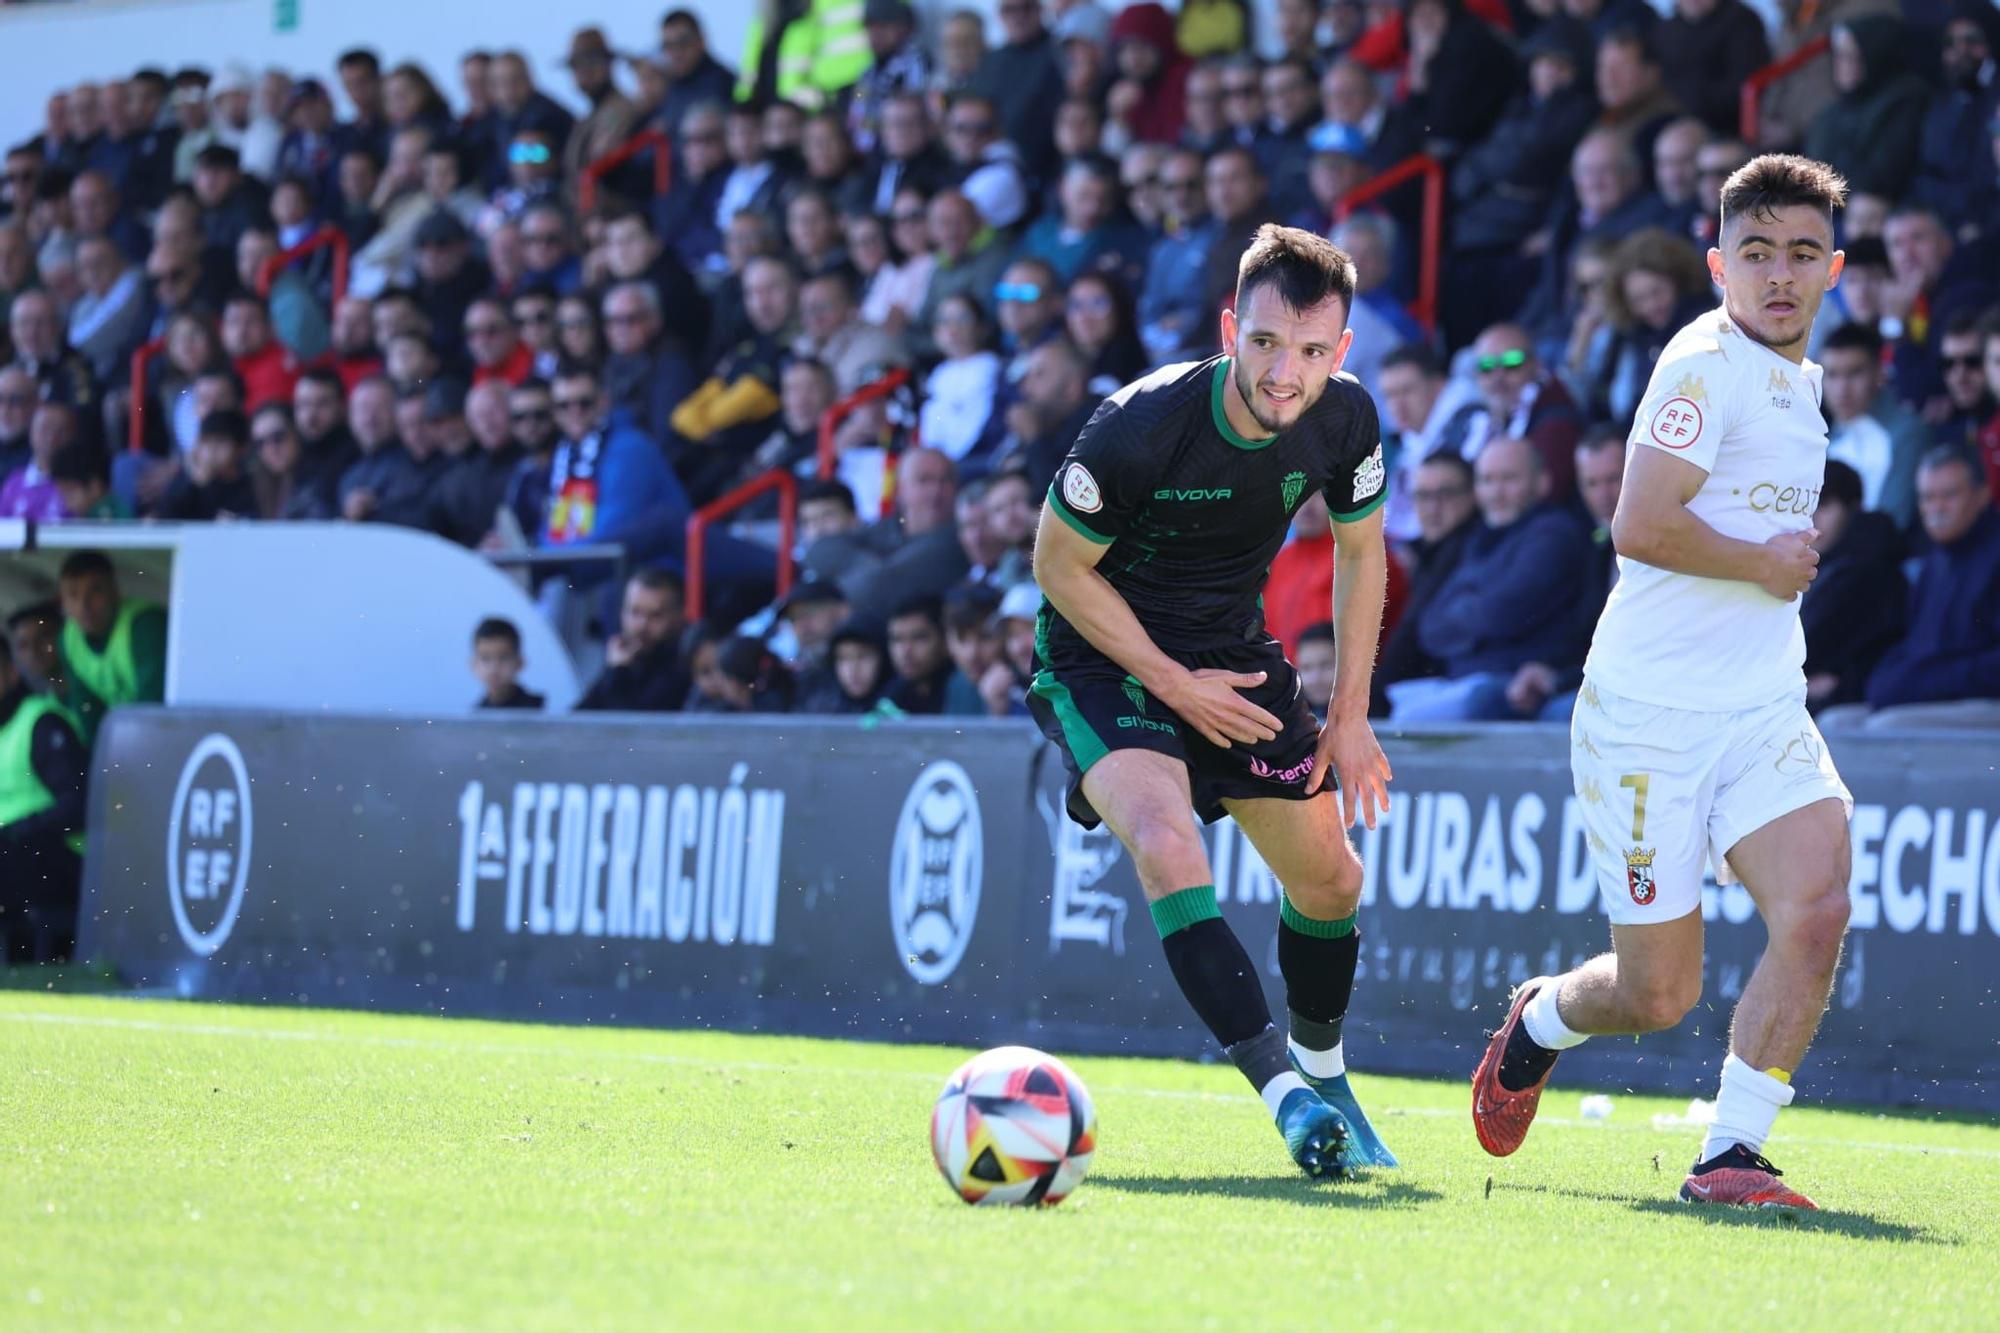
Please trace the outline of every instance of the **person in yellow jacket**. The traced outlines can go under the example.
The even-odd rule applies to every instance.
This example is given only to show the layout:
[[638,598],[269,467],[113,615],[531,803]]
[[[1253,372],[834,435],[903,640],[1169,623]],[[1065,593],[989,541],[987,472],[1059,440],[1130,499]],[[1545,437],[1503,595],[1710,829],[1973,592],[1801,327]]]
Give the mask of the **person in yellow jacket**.
[[815,112],[831,104],[838,94],[853,85],[871,65],[873,57],[864,26],[864,0],[761,0],[749,26],[735,94],[737,101],[767,102],[781,98]]
[[676,435],[689,447],[689,454],[676,465],[695,503],[703,503],[728,484],[741,466],[741,455],[758,440],[781,408],[779,390],[782,366],[797,307],[798,278],[786,261],[764,255],[748,261],[742,275],[743,302],[748,334],[721,358],[710,377],[689,394],[672,413],[669,421]]
[[73,947],[79,896],[89,752],[67,710],[49,695],[30,692],[15,664],[8,640],[0,635],[0,936],[6,962],[46,962],[67,957]]
[[112,563],[101,552],[86,550],[68,556],[59,572],[59,588],[65,621],[59,641],[67,692],[63,701],[78,722],[84,741],[91,742],[105,712],[122,704],[164,701],[167,625],[166,611],[153,603],[122,597]]

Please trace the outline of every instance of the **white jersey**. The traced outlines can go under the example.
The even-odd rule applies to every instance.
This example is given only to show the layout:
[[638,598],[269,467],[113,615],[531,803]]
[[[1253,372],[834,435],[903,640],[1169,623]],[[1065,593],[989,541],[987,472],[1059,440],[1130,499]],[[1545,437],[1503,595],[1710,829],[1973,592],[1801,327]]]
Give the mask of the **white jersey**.
[[[1687,509],[1723,536],[1756,543],[1810,526],[1823,484],[1828,435],[1821,411],[1821,369],[1810,362],[1796,364],[1742,333],[1720,308],[1696,319],[1674,336],[1656,365],[1629,438],[1632,447],[1656,448],[1701,467],[1708,475]],[[1752,583],[1671,572],[1620,556],[1616,583],[1596,629],[1585,670],[1590,679],[1621,696],[1656,706],[1696,712],[1732,712],[1750,709],[1803,691],[1804,638],[1797,599],[1782,602]]]

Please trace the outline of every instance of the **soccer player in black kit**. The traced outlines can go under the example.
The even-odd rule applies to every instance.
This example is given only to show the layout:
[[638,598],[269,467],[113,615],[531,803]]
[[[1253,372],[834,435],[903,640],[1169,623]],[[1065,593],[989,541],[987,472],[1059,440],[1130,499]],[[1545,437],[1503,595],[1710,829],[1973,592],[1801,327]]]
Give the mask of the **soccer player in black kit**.
[[[1265,1101],[1295,1161],[1310,1175],[1342,1175],[1359,1166],[1395,1166],[1348,1089],[1341,1038],[1360,947],[1354,924],[1363,871],[1346,833],[1358,813],[1373,828],[1392,773],[1365,717],[1387,574],[1382,515],[1387,483],[1375,409],[1365,390],[1338,370],[1349,346],[1355,267],[1331,242],[1303,230],[1265,225],[1241,258],[1234,309],[1221,314],[1222,357],[1163,368],[1116,393],[1098,408],[1057,473],[1040,521],[1033,568],[1044,595],[1030,708],[1067,760],[1070,815],[1089,828],[1104,822],[1131,854],[1172,972],[1193,1008]],[[1261,592],[1299,504],[1322,489],[1338,528],[1333,618],[1339,638],[1337,679],[1324,729],[1303,697],[1297,672],[1262,623]],[[1207,822],[1232,815],[1283,886],[1278,952],[1290,1012],[1287,1030],[1274,1026],[1255,966],[1221,916],[1195,813]]]

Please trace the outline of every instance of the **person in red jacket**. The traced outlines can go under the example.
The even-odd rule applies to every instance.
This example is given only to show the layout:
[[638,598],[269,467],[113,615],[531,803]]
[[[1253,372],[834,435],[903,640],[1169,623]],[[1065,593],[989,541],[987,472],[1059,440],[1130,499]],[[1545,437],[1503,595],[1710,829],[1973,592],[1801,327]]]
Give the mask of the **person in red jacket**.
[[221,333],[222,344],[244,386],[244,409],[253,413],[272,402],[289,404],[300,370],[289,351],[275,338],[268,310],[262,301],[246,293],[231,298],[225,307]]
[[1165,8],[1149,1],[1128,6],[1113,19],[1109,34],[1120,76],[1107,95],[1108,113],[1139,141],[1169,144],[1177,143],[1185,118],[1185,84],[1190,63],[1179,48],[1174,20]]
[[[1273,560],[1264,594],[1265,629],[1283,644],[1288,657],[1296,658],[1301,633],[1314,624],[1328,620],[1331,613],[1336,538],[1323,496],[1316,494],[1302,504],[1293,517],[1292,538]],[[1381,636],[1383,643],[1398,622],[1407,593],[1408,579],[1393,551],[1389,560]]]

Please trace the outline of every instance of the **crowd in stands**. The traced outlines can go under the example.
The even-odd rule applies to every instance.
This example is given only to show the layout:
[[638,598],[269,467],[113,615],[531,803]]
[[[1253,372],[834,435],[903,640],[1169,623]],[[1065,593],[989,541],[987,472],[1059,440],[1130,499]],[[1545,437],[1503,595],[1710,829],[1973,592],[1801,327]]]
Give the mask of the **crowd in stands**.
[[[620,545],[630,577],[596,563],[542,573],[539,596],[568,642],[603,662],[583,709],[997,715],[1024,713],[1037,608],[1028,555],[1042,494],[1101,397],[1154,366],[1212,355],[1243,244],[1267,220],[1329,233],[1357,264],[1350,369],[1378,400],[1393,483],[1386,521],[1395,556],[1376,704],[1393,721],[1565,717],[1597,612],[1617,575],[1608,536],[1632,414],[1667,339],[1718,298],[1705,265],[1723,180],[1758,150],[1797,149],[1832,162],[1854,191],[1838,224],[1847,266],[1812,335],[1832,442],[1825,489],[1782,501],[1820,529],[1821,577],[1804,599],[1811,701],[1860,726],[1946,703],[1979,721],[2000,707],[2000,119],[2000,12],[1987,0],[1822,0],[1755,10],[1736,0],[1277,0],[1272,34],[1236,0],[1101,7],[1089,0],[999,0],[995,27],[970,10],[918,16],[901,0],[778,0],[762,5],[741,53],[711,52],[696,13],[665,14],[655,50],[617,51],[591,26],[569,43],[566,88],[536,86],[554,52],[468,51],[452,78],[357,47],[324,72],[149,68],[52,96],[42,127],[11,127],[0,205],[0,517],[392,522],[485,550]],[[1322,506],[1306,506],[1267,591],[1270,624],[1326,699],[1332,535]],[[708,542],[704,615],[688,623],[685,536],[690,512],[775,468],[799,482],[798,580],[775,606],[776,501],[753,502]],[[1417,153],[1444,169],[1438,309],[1421,306],[1423,183],[1375,191],[1368,182]],[[483,706],[527,708],[517,627],[489,621],[473,639]],[[1766,91],[1754,127],[1739,119],[1745,78],[1825,37],[1830,50]],[[671,183],[656,196],[650,147],[609,171],[590,165],[646,130],[667,136]],[[343,289],[329,250],[273,261],[331,228],[352,252]],[[820,458],[827,409],[898,371],[904,378],[844,414]]]

